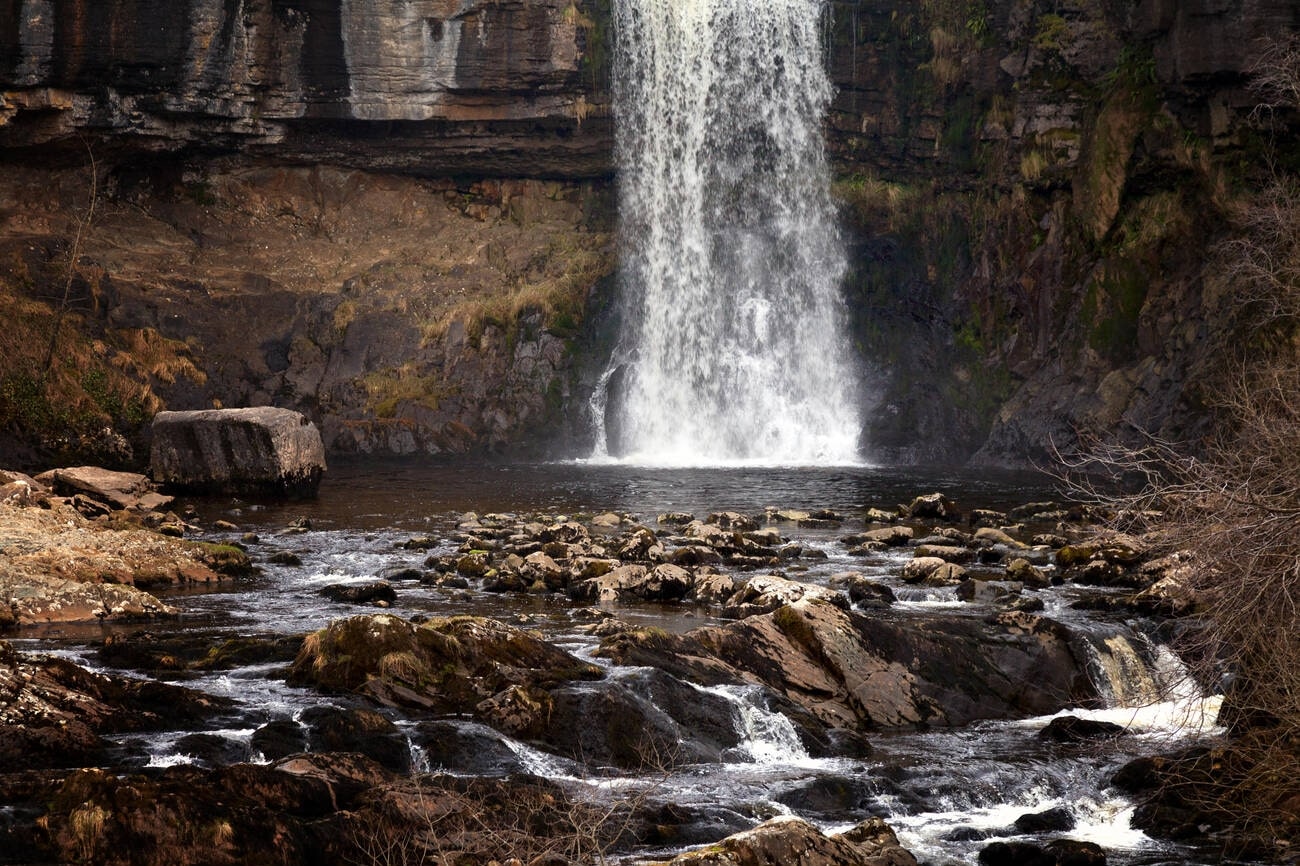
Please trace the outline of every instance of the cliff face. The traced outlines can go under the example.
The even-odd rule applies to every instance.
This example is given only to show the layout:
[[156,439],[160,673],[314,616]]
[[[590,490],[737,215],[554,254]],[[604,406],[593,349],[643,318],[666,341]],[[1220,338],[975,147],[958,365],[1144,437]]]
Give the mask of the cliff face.
[[[156,408],[272,402],[309,412],[334,450],[403,454],[504,447],[548,433],[583,400],[573,356],[599,344],[613,265],[608,3],[598,0],[0,0],[0,299],[19,336],[0,339],[10,366],[0,385],[6,432],[72,425],[81,437],[42,446],[44,453],[99,446],[101,423],[124,430]],[[1234,236],[1296,137],[1285,112],[1261,118],[1249,81],[1260,46],[1300,27],[1300,10],[1284,0],[924,0],[833,0],[827,5],[827,57],[838,91],[826,128],[854,266],[847,287],[857,341],[875,384],[865,443],[877,460],[1022,463],[1085,436],[1136,427],[1178,438],[1195,435],[1223,363],[1230,278],[1217,244]],[[43,370],[47,339],[59,320],[59,363]],[[53,403],[37,392],[62,381]]]
[[831,63],[839,89],[828,126],[855,255],[849,296],[867,363],[875,362],[878,405],[867,421],[870,448],[880,459],[1050,463],[1055,449],[1069,450],[1079,437],[1123,438],[1139,429],[1178,440],[1197,436],[1227,358],[1245,347],[1230,337],[1232,279],[1220,244],[1242,234],[1242,221],[1287,162],[1275,158],[1295,145],[1293,114],[1254,111],[1263,98],[1250,86],[1261,53],[1300,27],[1300,8],[1279,0],[996,2],[877,2],[831,4]]
[[554,425],[569,392],[570,346],[590,298],[613,268],[607,178],[612,147],[599,31],[586,5],[565,0],[119,0],[91,3],[56,0],[5,0],[0,7],[0,301],[11,329],[0,379],[0,430],[18,462],[84,458],[113,464],[143,453],[131,434],[158,408],[276,404],[308,412],[335,453],[414,454],[492,450],[530,439]]
[[572,0],[174,0],[3,0],[0,4],[0,84],[7,92],[0,106],[6,152],[68,143],[78,131],[90,132],[119,150],[236,150],[277,159],[446,175],[590,177],[608,174],[610,144],[607,104],[598,89],[602,48],[590,11]]

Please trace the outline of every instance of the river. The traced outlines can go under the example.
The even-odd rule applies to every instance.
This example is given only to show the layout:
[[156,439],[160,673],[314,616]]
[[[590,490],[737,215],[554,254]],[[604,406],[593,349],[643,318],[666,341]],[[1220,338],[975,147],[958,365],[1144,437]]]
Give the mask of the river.
[[[1046,613],[1100,646],[1126,646],[1125,654],[1101,654],[1093,676],[1111,704],[1071,712],[1128,726],[1128,735],[1101,745],[1064,747],[1043,742],[1037,735],[1049,718],[977,722],[961,729],[867,733],[874,750],[863,756],[811,757],[786,718],[770,709],[760,687],[711,687],[702,697],[728,709],[741,742],[716,762],[630,775],[585,766],[547,751],[544,744],[517,743],[464,719],[451,720],[471,734],[494,739],[507,757],[477,772],[529,771],[562,781],[586,798],[620,796],[634,788],[694,810],[699,818],[685,842],[719,836],[775,815],[797,813],[826,828],[844,828],[872,815],[884,816],[922,863],[968,863],[989,839],[1045,839],[1060,835],[1099,843],[1113,864],[1215,862],[1129,828],[1132,805],[1106,784],[1113,772],[1133,756],[1156,753],[1211,727],[1215,702],[1198,694],[1171,653],[1152,642],[1147,625],[1074,609],[1077,594],[1099,592],[1067,585],[1042,591]],[[837,572],[855,570],[891,587],[898,597],[890,615],[980,616],[987,607],[958,601],[950,588],[918,589],[899,580],[907,549],[863,559],[849,554],[839,538],[862,527],[861,513],[868,507],[892,508],[918,494],[943,490],[963,508],[1003,508],[1058,496],[1050,480],[1040,475],[880,469],[869,467],[812,468],[656,469],[577,463],[521,465],[358,462],[334,465],[314,501],[270,505],[209,498],[189,502],[205,539],[234,540],[255,532],[259,541],[248,545],[261,573],[211,589],[182,591],[164,597],[182,612],[176,621],[148,626],[154,634],[269,635],[302,634],[366,609],[328,602],[318,592],[325,585],[368,581],[390,566],[420,566],[427,556],[457,549],[456,528],[468,512],[584,518],[607,511],[628,513],[651,527],[659,513],[734,511],[762,516],[765,508],[834,510],[847,517],[842,527],[781,528],[793,542],[825,554],[799,560],[788,576],[821,585]],[[493,593],[400,581],[391,612],[404,616],[473,613],[526,625],[578,656],[607,667],[609,677],[636,691],[646,679],[645,670],[617,667],[592,655],[599,640],[583,628],[582,606],[561,594]],[[239,708],[208,734],[225,741],[235,759],[264,760],[249,744],[255,728],[331,700],[312,691],[288,686],[272,664],[177,676],[183,684],[236,699]],[[112,670],[99,655],[106,626],[27,631],[15,644],[29,651],[55,652],[99,670]],[[625,605],[618,616],[678,633],[716,621],[715,611],[688,603]],[[179,745],[187,730],[122,740],[131,761],[157,766],[197,760]],[[1075,826],[1066,833],[1023,833],[1013,828],[1018,817],[1063,809]],[[403,550],[402,543],[419,534],[434,539],[430,551]],[[414,768],[437,771],[437,762],[413,744]],[[406,730],[423,721],[417,713],[390,714]],[[302,565],[271,564],[275,553],[293,553]],[[238,530],[214,530],[218,519],[237,525]],[[663,847],[630,855],[673,853]]]

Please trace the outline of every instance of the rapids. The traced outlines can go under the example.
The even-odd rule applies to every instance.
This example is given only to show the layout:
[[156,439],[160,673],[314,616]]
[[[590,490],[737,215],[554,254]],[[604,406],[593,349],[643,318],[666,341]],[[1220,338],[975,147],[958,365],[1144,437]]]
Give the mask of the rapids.
[[[716,708],[736,740],[717,760],[639,773],[585,765],[465,719],[439,720],[478,742],[493,744],[476,766],[451,767],[457,774],[530,772],[558,780],[589,800],[647,793],[694,815],[676,847],[631,852],[629,856],[666,855],[694,843],[708,842],[778,814],[799,814],[826,828],[844,828],[870,815],[883,815],[923,863],[969,863],[989,840],[1053,837],[1015,829],[1017,818],[1060,808],[1075,826],[1066,836],[1099,842],[1113,864],[1205,862],[1189,851],[1151,839],[1127,826],[1133,806],[1108,786],[1108,777],[1126,761],[1211,730],[1216,704],[1193,686],[1175,657],[1131,624],[1070,607],[1075,588],[1068,585],[1043,592],[1048,615],[1066,624],[1097,654],[1094,677],[1110,706],[1071,710],[1070,714],[1115,721],[1130,730],[1123,738],[1077,748],[1047,743],[1036,736],[1051,717],[979,722],[958,729],[868,733],[871,754],[813,757],[760,686],[696,686],[701,704]],[[966,507],[1001,507],[1051,495],[1038,477],[894,472],[878,469],[673,470],[583,465],[422,466],[405,464],[358,464],[333,467],[315,501],[276,506],[214,499],[194,502],[200,525],[226,519],[261,537],[252,548],[262,573],[212,590],[179,592],[165,598],[184,612],[176,622],[150,624],[147,631],[210,637],[300,634],[368,609],[331,603],[317,593],[325,584],[368,581],[388,566],[418,566],[426,554],[400,547],[415,534],[436,539],[430,554],[456,549],[455,528],[466,510],[581,516],[612,510],[632,513],[650,526],[660,512],[733,509],[761,515],[764,506],[829,507],[849,513],[867,506],[889,506],[919,491],[943,487]],[[592,654],[599,640],[583,628],[582,606],[558,594],[545,595],[454,590],[402,580],[392,612],[402,616],[472,613],[527,625],[570,652],[606,668],[611,679],[651,700],[649,670],[616,666]],[[238,760],[264,761],[250,741],[255,728],[339,700],[285,684],[277,666],[264,663],[222,671],[177,674],[183,684],[236,700],[237,708],[204,735]],[[847,554],[838,528],[782,529],[798,543],[826,556],[803,560],[790,576],[821,585],[835,572],[856,569],[904,594],[910,589],[898,580],[905,553],[865,561]],[[15,644],[25,650],[57,653],[103,671],[98,652],[104,626],[26,632]],[[194,762],[184,729],[160,735],[121,737],[123,761],[138,766]],[[716,621],[711,610],[690,604],[641,604],[616,609],[622,619],[676,633]],[[895,611],[984,616],[986,606],[960,603],[942,587],[899,602]],[[391,718],[409,735],[413,770],[438,770],[443,765],[417,742],[421,716],[394,711]],[[268,563],[276,552],[294,552],[304,563],[298,567]],[[305,516],[312,527],[305,532],[285,533],[288,524]]]

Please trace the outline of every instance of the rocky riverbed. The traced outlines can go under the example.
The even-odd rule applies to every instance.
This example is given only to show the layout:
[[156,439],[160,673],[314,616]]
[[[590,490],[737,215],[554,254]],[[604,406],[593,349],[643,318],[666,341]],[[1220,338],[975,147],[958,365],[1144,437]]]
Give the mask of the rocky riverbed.
[[742,507],[702,512],[541,509],[516,487],[521,509],[510,512],[427,511],[416,521],[365,513],[374,503],[356,490],[344,509],[304,505],[307,515],[231,501],[195,501],[185,510],[143,488],[115,501],[82,470],[79,481],[6,476],[0,542],[11,634],[0,658],[0,721],[9,733],[0,752],[0,862],[591,862],[609,856],[697,863],[944,863],[1125,863],[1160,852],[1172,862],[1198,861],[1132,831],[1112,848],[1092,825],[1107,808],[1129,815],[1107,774],[1166,745],[1144,713],[1169,702],[1171,656],[1154,641],[1160,620],[1195,612],[1196,600],[1178,591],[1176,562],[1150,562],[1142,539],[1102,532],[1088,509],[1049,502],[971,509],[941,493],[845,507],[840,493],[825,507]]

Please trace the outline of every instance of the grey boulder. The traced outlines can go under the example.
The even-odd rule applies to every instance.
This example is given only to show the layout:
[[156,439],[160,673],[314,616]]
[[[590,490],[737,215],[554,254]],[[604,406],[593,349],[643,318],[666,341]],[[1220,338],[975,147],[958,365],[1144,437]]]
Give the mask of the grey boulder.
[[195,492],[266,496],[313,497],[326,468],[323,444],[317,427],[296,411],[271,407],[161,412],[154,418],[152,430],[151,469],[154,479],[170,488]]

